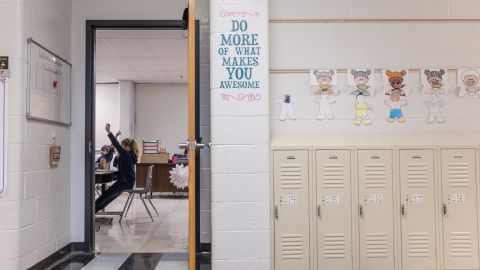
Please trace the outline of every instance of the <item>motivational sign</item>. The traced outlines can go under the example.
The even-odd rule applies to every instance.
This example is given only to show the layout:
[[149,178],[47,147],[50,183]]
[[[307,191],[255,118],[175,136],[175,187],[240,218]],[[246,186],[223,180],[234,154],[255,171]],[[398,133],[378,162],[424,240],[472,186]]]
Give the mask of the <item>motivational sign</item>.
[[219,5],[214,8],[211,28],[212,34],[211,47],[212,61],[211,65],[212,69],[211,85],[212,89],[218,90],[224,101],[248,101],[252,102],[261,100],[267,87],[268,75],[268,55],[267,43],[268,29],[267,20],[263,17],[267,15],[264,5],[252,5],[246,6],[238,5]]

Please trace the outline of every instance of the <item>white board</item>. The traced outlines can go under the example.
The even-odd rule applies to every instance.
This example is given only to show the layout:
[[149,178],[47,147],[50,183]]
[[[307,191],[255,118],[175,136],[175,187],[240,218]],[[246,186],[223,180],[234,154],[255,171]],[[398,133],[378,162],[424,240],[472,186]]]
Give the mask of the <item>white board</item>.
[[71,64],[67,62],[43,47],[31,39],[28,39],[28,79],[27,102],[27,118],[50,122],[60,124],[67,125],[71,125]]
[[8,116],[7,103],[7,96],[8,78],[4,77],[0,77],[0,198],[4,194],[7,185],[6,180],[7,182],[6,167],[6,159],[7,148],[6,150],[7,142],[6,138],[7,130],[7,120]]

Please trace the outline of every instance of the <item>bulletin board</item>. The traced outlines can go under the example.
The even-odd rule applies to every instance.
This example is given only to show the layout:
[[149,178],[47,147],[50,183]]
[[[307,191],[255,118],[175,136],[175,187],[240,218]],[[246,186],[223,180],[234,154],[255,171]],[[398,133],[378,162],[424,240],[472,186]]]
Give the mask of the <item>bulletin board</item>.
[[28,74],[27,107],[27,118],[64,125],[71,125],[71,64],[33,40],[34,39],[28,39]]

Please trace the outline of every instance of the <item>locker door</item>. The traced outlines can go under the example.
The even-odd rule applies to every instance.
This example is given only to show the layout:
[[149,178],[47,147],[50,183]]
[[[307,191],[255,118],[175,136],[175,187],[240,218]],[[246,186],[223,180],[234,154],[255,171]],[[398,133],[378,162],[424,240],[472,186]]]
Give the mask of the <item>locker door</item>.
[[309,192],[308,165],[308,150],[295,150],[293,151],[274,151],[274,191],[275,213],[274,232],[275,238],[275,270],[308,269],[310,264],[309,259]]
[[318,150],[316,153],[316,166],[317,170],[316,174],[317,194],[317,247],[318,269],[352,270],[352,264],[351,205],[351,183],[350,154],[350,150]]
[[442,176],[443,225],[444,247],[444,257],[445,269],[478,269],[479,265],[478,258],[478,239],[476,201],[476,172],[475,149],[443,149],[441,152]]
[[434,159],[433,150],[400,150],[400,184],[401,190],[400,195],[401,201],[402,269],[407,270],[413,270],[436,269],[436,257],[435,196]]
[[392,167],[392,150],[358,150],[358,157],[359,197],[359,230],[360,270],[389,270],[394,269],[394,223]]

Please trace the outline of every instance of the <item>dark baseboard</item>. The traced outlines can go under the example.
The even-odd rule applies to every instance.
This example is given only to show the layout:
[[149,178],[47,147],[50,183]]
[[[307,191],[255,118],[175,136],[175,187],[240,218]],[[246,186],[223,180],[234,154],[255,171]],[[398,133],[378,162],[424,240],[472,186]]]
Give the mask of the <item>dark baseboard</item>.
[[199,253],[197,256],[199,262],[204,263],[210,263],[211,261],[211,243],[200,243]]
[[72,242],[57,251],[46,258],[45,258],[29,268],[26,270],[43,270],[50,266],[57,261],[71,253],[73,251],[86,251],[86,246],[87,246],[85,242]]

